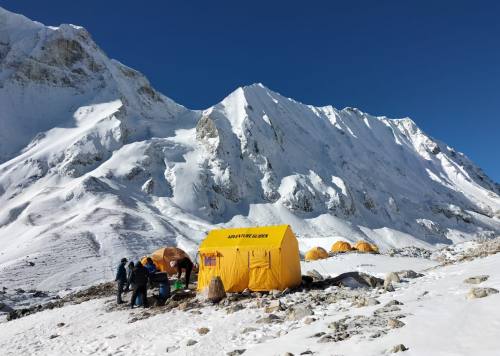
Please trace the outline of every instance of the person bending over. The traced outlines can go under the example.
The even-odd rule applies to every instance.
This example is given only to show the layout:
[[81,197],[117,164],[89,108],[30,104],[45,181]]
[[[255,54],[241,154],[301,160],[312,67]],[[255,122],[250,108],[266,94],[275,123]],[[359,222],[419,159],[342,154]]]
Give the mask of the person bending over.
[[180,280],[183,268],[185,271],[185,288],[188,289],[189,285],[190,275],[193,268],[193,264],[191,260],[187,257],[184,257],[179,259],[170,262],[170,266],[177,269],[178,274],[177,276],[178,280]]

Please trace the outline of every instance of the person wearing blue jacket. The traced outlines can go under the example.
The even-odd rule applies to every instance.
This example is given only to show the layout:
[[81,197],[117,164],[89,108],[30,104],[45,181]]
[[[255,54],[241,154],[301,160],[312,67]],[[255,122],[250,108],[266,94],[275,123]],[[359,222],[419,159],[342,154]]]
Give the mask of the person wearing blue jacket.
[[157,269],[153,261],[150,257],[148,257],[144,266],[148,271],[150,275],[156,273],[157,271]]
[[127,260],[126,258],[122,258],[119,266],[118,267],[115,280],[117,283],[117,304],[121,304],[124,303],[122,299],[122,293],[124,292],[124,288],[127,283],[127,274],[125,266]]

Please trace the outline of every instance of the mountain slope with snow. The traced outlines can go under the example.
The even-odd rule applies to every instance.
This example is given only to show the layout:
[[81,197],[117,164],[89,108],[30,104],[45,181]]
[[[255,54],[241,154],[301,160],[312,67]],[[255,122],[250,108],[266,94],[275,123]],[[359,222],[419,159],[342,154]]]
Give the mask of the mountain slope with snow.
[[61,289],[113,278],[114,265],[121,256],[138,257],[162,245],[178,245],[195,256],[197,245],[207,231],[217,225],[229,226],[289,223],[299,236],[302,251],[313,245],[328,247],[337,239],[373,241],[383,248],[412,245],[430,247],[480,237],[495,237],[500,233],[500,187],[462,154],[425,134],[408,118],[395,120],[372,116],[353,108],[313,107],[285,97],[259,84],[239,88],[218,104],[203,111],[189,110],[154,90],[143,75],[104,55],[84,28],[72,25],[48,27],[0,8],[0,190],[0,284],[12,286],[38,286],[43,289]]

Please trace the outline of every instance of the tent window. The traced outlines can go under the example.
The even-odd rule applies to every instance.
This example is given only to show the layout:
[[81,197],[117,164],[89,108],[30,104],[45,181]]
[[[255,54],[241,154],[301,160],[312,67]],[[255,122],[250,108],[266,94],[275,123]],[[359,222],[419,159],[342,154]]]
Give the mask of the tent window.
[[216,255],[204,255],[203,258],[203,262],[205,267],[215,267],[216,265]]

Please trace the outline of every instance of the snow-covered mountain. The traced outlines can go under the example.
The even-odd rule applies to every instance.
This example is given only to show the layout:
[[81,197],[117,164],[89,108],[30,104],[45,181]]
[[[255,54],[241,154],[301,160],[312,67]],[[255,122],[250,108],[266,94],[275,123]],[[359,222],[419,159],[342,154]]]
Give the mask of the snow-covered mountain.
[[113,267],[121,256],[138,257],[164,244],[176,244],[195,255],[198,242],[213,225],[239,226],[243,225],[289,223],[299,236],[302,250],[313,245],[329,246],[336,239],[374,241],[382,248],[411,245],[429,247],[480,237],[494,237],[500,233],[500,188],[464,155],[425,134],[408,118],[394,120],[370,115],[353,108],[313,107],[285,97],[259,84],[238,88],[221,102],[203,111],[189,110],[154,90],[142,74],[106,56],[83,28],[71,25],[48,27],[0,8],[0,270],[0,283],[14,286],[37,285],[44,289],[69,287],[112,278]]

